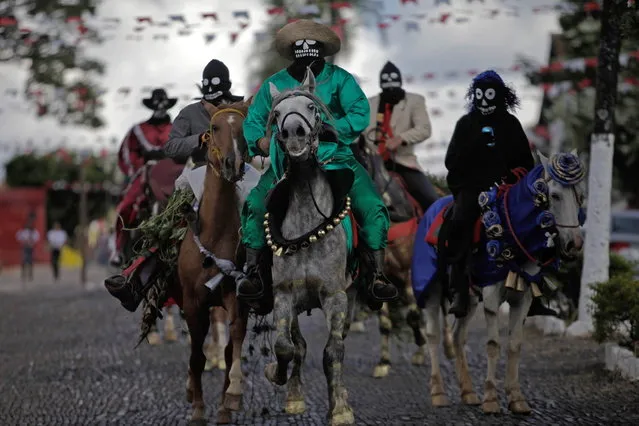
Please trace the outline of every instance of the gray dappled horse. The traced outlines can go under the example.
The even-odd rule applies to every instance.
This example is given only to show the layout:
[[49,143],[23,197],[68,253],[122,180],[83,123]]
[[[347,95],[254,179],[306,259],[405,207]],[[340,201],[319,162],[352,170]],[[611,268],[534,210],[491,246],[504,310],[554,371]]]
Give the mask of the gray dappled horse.
[[[344,341],[349,324],[356,295],[347,263],[349,258],[346,233],[340,223],[346,216],[350,208],[350,199],[346,196],[353,178],[351,170],[322,171],[315,156],[319,143],[318,136],[322,126],[321,113],[331,117],[326,107],[314,93],[315,80],[311,72],[307,71],[305,80],[300,88],[280,93],[272,83],[270,87],[273,103],[267,129],[277,124],[277,140],[287,157],[286,177],[279,182],[269,196],[265,224],[268,243],[273,251],[272,274],[274,304],[273,313],[277,336],[274,347],[277,362],[265,366],[265,376],[276,385],[288,384],[286,413],[299,414],[306,410],[300,375],[306,352],[306,344],[299,327],[298,314],[316,308],[323,309],[330,334],[324,350],[323,363],[329,391],[329,425],[354,425],[354,414],[347,401],[347,393],[343,379]],[[291,376],[287,378],[287,367],[293,361]]]
[[[529,227],[528,235],[521,233],[517,236],[507,209],[515,207],[515,203],[531,203],[531,197],[541,197],[543,204],[552,217],[555,233],[545,232],[553,240],[545,247],[554,247],[560,258],[573,259],[582,251],[583,243],[580,228],[581,219],[580,208],[584,198],[583,167],[575,152],[568,154],[558,154],[550,160],[540,154],[540,164],[511,187],[513,191],[520,188],[523,195],[510,204],[504,195],[498,195],[492,205],[503,206],[505,219],[503,235],[513,239],[525,256],[513,258],[520,271],[515,273],[507,261],[508,278],[493,282],[489,282],[480,289],[487,329],[487,373],[484,385],[483,402],[479,400],[472,385],[465,348],[469,324],[473,320],[479,301],[479,295],[471,291],[471,300],[468,315],[455,321],[453,333],[454,350],[456,355],[455,366],[463,404],[481,405],[485,414],[500,413],[500,406],[497,391],[496,371],[500,353],[498,317],[499,308],[506,300],[510,306],[509,315],[507,357],[505,377],[505,387],[509,410],[516,414],[528,414],[532,411],[521,391],[519,380],[519,364],[523,335],[523,326],[534,297],[541,295],[539,287],[524,277],[537,276],[542,273],[541,264],[536,252],[528,250],[521,242],[543,233],[550,228],[543,226]],[[441,338],[440,311],[445,291],[445,262],[441,264],[435,249],[420,242],[421,246],[416,245],[413,261],[413,271],[419,274],[421,268],[433,267],[437,270],[430,280],[415,278],[412,285],[422,285],[426,282],[427,290],[414,292],[426,309],[426,335],[431,363],[431,400],[434,407],[451,405],[445,392],[440,367],[438,346]],[[431,220],[452,198],[442,199],[430,207],[423,220],[424,228],[418,231],[418,238],[423,229],[429,229]],[[572,180],[562,180],[558,171],[563,160],[571,167]],[[477,256],[483,260],[486,249],[479,247]],[[431,254],[422,256],[418,253],[425,247]]]

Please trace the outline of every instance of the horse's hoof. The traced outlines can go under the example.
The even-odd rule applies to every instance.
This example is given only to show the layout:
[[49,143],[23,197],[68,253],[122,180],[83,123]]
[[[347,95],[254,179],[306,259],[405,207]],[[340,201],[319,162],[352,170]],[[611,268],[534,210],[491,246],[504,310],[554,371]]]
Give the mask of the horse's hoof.
[[425,364],[425,355],[422,353],[416,353],[412,356],[411,361],[412,365],[419,366],[421,366]]
[[366,332],[366,328],[364,322],[362,321],[356,321],[351,324],[350,331],[353,332],[358,333],[362,333]]
[[373,377],[376,378],[382,378],[388,376],[388,375],[390,371],[390,365],[388,364],[381,364],[376,366],[373,373]]
[[232,422],[232,418],[231,413],[228,409],[220,408],[217,413],[217,418],[216,423],[219,424],[229,424]]
[[241,394],[237,395],[226,393],[224,399],[224,406],[227,410],[234,411],[240,411],[241,409],[243,396]]
[[481,404],[480,400],[475,392],[470,392],[463,395],[462,396],[462,402],[466,405],[476,406]]
[[173,330],[168,330],[170,331],[165,331],[164,340],[167,342],[175,342],[178,340],[177,333]]
[[286,381],[282,381],[278,379],[277,370],[277,363],[274,362],[266,365],[264,370],[265,376],[271,383],[278,385],[283,385],[287,382]]
[[499,414],[501,411],[500,405],[499,405],[498,401],[494,400],[489,400],[491,401],[484,401],[482,404],[482,409],[484,414]]
[[193,419],[189,421],[189,426],[206,426],[207,424],[207,423],[206,419]]
[[204,371],[210,371],[217,367],[218,366],[218,362],[215,360],[211,360],[207,359],[205,364]]
[[302,398],[302,400],[288,400],[286,404],[285,412],[288,414],[295,415],[303,414],[306,411],[305,402]]
[[331,417],[330,422],[330,426],[349,426],[355,424],[354,415],[352,409],[349,408],[340,413],[335,414]]
[[522,400],[518,401],[514,401],[510,402],[508,407],[510,411],[514,414],[523,415],[527,415],[531,414],[531,409],[527,402],[525,400]]
[[160,345],[161,343],[161,337],[159,333],[154,331],[150,332],[147,336],[147,340],[149,344],[153,346]]
[[440,394],[436,395],[431,395],[431,400],[432,406],[437,408],[450,406],[451,404],[449,398],[444,394]]

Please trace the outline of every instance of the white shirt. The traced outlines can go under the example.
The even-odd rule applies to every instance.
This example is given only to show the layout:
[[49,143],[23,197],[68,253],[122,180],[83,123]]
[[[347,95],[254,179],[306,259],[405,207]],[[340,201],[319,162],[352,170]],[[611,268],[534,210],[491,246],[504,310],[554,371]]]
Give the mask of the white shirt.
[[50,246],[55,249],[60,249],[66,242],[68,237],[66,232],[62,229],[57,230],[53,229],[47,232],[47,239]]
[[34,229],[26,229],[26,228],[17,232],[16,237],[17,241],[21,243],[24,246],[28,247],[32,247],[40,240],[40,235],[38,231]]

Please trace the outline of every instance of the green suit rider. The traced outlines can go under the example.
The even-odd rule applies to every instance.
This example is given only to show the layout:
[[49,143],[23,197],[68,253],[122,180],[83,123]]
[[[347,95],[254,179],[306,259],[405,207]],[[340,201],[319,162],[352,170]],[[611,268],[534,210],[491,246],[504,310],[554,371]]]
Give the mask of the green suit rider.
[[264,289],[258,271],[260,259],[268,250],[263,225],[267,193],[283,175],[285,154],[274,140],[275,130],[271,141],[266,138],[268,117],[273,103],[268,84],[273,83],[279,91],[298,87],[303,80],[307,67],[311,67],[317,82],[316,93],[327,106],[334,119],[331,123],[334,127],[324,124],[317,154],[318,159],[326,169],[337,169],[350,168],[354,173],[354,181],[349,194],[352,201],[352,210],[360,227],[359,240],[370,280],[368,286],[370,306],[379,307],[379,302],[394,300],[398,294],[397,289],[383,276],[384,254],[390,221],[387,210],[366,170],[355,159],[349,145],[368,127],[370,110],[367,98],[352,75],[345,70],[324,60],[324,57],[335,55],[340,49],[341,43],[339,37],[328,27],[310,20],[299,20],[286,25],[277,33],[275,42],[278,53],[285,58],[294,60],[291,65],[266,79],[255,96],[243,125],[244,134],[251,156],[271,156],[271,165],[247,198],[242,211],[242,242],[246,249],[245,278],[238,282],[238,296],[245,300],[255,300],[261,298]]

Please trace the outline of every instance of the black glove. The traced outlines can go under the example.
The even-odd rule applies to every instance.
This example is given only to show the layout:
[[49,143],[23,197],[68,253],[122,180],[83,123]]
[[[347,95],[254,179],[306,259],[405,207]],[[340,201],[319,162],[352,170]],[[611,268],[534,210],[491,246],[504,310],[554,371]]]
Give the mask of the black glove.
[[163,149],[159,149],[155,150],[145,151],[144,157],[146,161],[163,159],[166,157],[164,152]]
[[319,140],[323,142],[327,142],[338,143],[339,141],[338,134],[335,128],[329,124],[324,122],[321,129],[319,133]]

